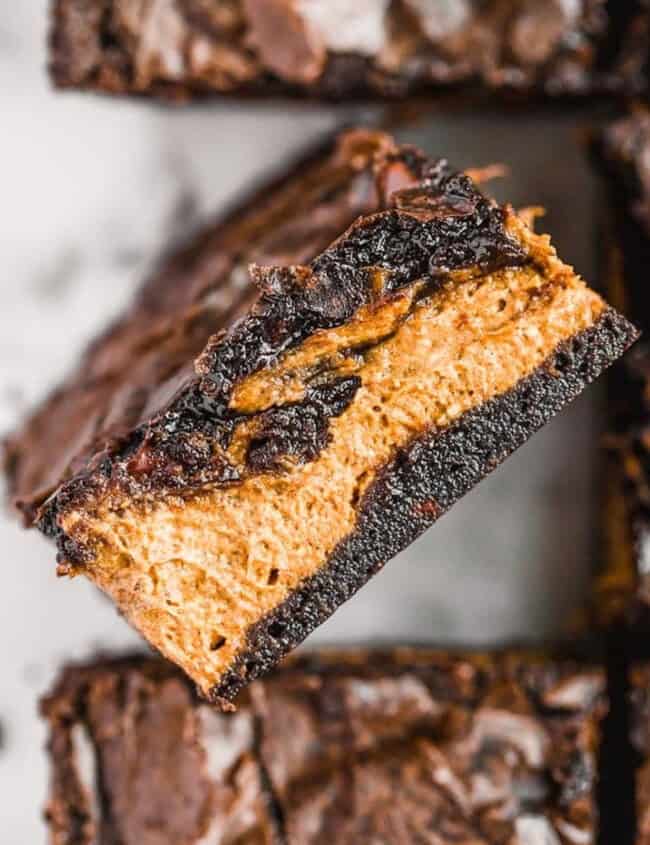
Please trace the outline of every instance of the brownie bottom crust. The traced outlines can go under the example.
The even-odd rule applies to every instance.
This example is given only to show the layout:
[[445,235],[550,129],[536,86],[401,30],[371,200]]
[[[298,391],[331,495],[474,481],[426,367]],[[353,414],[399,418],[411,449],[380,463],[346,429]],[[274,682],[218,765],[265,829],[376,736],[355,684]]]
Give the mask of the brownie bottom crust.
[[446,430],[429,432],[395,455],[360,502],[358,529],[335,550],[327,564],[314,576],[308,579],[275,610],[251,628],[244,648],[220,683],[211,689],[209,698],[222,704],[233,700],[244,685],[269,671],[285,654],[292,650],[383,567],[384,563],[423,533],[440,516],[571,401],[629,346],[637,332],[616,312],[608,308],[592,326],[561,345],[551,357],[513,389],[466,414]]

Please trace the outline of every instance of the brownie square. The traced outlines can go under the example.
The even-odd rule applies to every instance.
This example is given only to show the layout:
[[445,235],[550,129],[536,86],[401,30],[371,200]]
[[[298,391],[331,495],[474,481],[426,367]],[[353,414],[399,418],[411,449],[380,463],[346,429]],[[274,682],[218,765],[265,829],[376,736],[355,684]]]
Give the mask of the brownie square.
[[53,4],[50,66],[53,79],[59,87],[87,89],[115,94],[163,97],[177,102],[208,96],[267,97],[277,95],[335,100],[401,98],[418,93],[460,92],[473,97],[516,92],[523,99],[613,92],[634,95],[647,89],[648,13],[644,0],[550,2],[546,0],[447,0],[442,4],[418,0],[362,0],[353,4],[345,0],[170,0],[143,4],[119,0],[57,0]]
[[254,707],[261,716],[261,752],[290,843],[306,844],[326,841],[400,843],[429,842],[524,843],[593,842],[598,821],[595,804],[596,758],[599,741],[599,722],[605,712],[604,674],[598,669],[526,654],[464,655],[402,649],[389,654],[333,653],[308,657],[251,689]]
[[607,292],[612,302],[641,327],[644,336],[626,359],[612,369],[608,383],[607,489],[605,502],[606,554],[605,568],[598,581],[598,610],[601,620],[608,625],[620,623],[637,630],[647,630],[650,623],[650,583],[648,579],[650,556],[650,349],[648,341],[650,326],[650,300],[646,278],[650,259],[650,111],[640,107],[607,127],[597,143],[597,158],[607,186],[605,255]]
[[530,653],[456,654],[419,649],[403,648],[380,652],[355,649],[317,652],[296,658],[265,680],[254,682],[238,713],[221,713],[197,698],[183,675],[161,660],[135,658],[68,668],[42,707],[49,724],[52,773],[48,818],[53,844],[84,845],[97,841],[118,841],[123,845],[198,843],[271,843],[301,845],[331,841],[339,843],[481,843],[485,845],[594,842],[597,826],[595,794],[600,721],[606,712],[602,669]]
[[48,723],[51,766],[50,797],[45,811],[52,845],[92,845],[101,841],[126,845],[173,845],[205,842],[235,845],[272,845],[280,841],[254,752],[254,722],[248,709],[226,716],[199,700],[184,676],[164,661],[136,656],[66,668],[50,695],[42,703],[42,712]]

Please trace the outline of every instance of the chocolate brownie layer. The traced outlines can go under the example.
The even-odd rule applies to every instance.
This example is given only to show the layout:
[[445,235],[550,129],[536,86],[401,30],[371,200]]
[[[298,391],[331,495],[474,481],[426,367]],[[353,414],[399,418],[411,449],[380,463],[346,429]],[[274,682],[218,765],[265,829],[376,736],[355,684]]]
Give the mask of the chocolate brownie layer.
[[[57,395],[10,443],[10,472],[21,498],[21,464],[38,436],[42,441],[40,464],[46,474],[53,445],[47,430],[70,432],[69,415],[77,415],[75,454],[45,502],[43,489],[24,495],[42,530],[57,539],[61,573],[83,572],[114,598],[121,611],[149,641],[188,672],[206,694],[224,701],[269,667],[573,397],[631,344],[636,332],[560,262],[546,237],[538,236],[508,207],[501,208],[481,194],[471,179],[409,147],[396,147],[387,136],[351,133],[334,152],[350,163],[343,179],[362,184],[364,201],[375,207],[308,263],[251,267],[261,295],[242,318],[206,341],[203,333],[170,355],[168,336],[152,330],[143,336],[139,308],[89,352],[77,380]],[[294,254],[306,255],[301,224],[311,237],[319,215],[319,207],[293,210],[300,224],[288,233]],[[202,312],[194,303],[187,316],[164,317],[172,339]],[[98,408],[93,408],[95,385],[84,382],[88,370],[109,368]],[[122,338],[133,334],[139,346],[124,348]],[[242,259],[221,285],[233,284]],[[288,247],[275,236],[277,251]]]
[[255,685],[237,714],[218,713],[193,696],[185,679],[159,660],[112,661],[68,670],[42,708],[50,724],[51,792],[48,814],[53,843],[71,845],[119,841],[122,845],[273,842],[300,845],[325,842],[470,843],[489,845],[548,842],[578,845],[594,842],[597,820],[594,798],[600,720],[605,712],[604,677],[599,669],[527,654],[459,655],[403,648],[390,652],[340,651],[306,655]]
[[611,435],[609,439],[608,484],[606,523],[608,534],[607,566],[599,581],[600,609],[606,622],[624,618],[633,625],[646,627],[650,622],[650,583],[648,577],[650,530],[650,350],[647,337],[650,326],[650,300],[645,279],[650,260],[650,112],[640,109],[607,128],[598,146],[599,161],[606,176],[609,196],[607,227],[607,283],[611,300],[629,314],[643,330],[644,338],[630,356],[613,370],[609,385]]
[[395,0],[231,0],[58,0],[54,3],[50,71],[59,86],[185,99],[208,94],[262,95],[280,93],[337,99],[374,96],[396,98],[415,92],[459,86],[497,90],[510,89],[554,95],[609,90],[635,94],[647,87],[648,17],[643,0],[467,0]]

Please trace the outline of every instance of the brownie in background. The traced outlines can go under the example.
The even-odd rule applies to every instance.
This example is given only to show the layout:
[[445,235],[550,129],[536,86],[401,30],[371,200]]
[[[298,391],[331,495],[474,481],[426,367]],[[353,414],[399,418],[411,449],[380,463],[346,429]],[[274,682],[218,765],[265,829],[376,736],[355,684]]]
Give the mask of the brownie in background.
[[245,685],[269,670],[392,559],[590,384],[634,341],[638,333],[560,260],[547,236],[535,234],[528,218],[486,196],[471,176],[377,131],[356,129],[258,194],[190,251],[146,285],[124,317],[92,345],[77,370],[7,441],[7,468],[11,491],[24,517],[56,542],[60,575],[83,574],[111,596],[122,613],[153,646],[184,669],[210,699],[227,707]]
[[636,822],[637,833],[636,845],[648,845],[650,841],[650,664],[638,664],[633,667],[630,673],[630,686],[629,695],[631,719],[630,724],[630,733],[633,749],[636,754]]
[[607,92],[634,95],[647,89],[648,12],[643,0],[447,0],[443,3],[419,0],[172,0],[143,3],[138,0],[56,0],[53,5],[51,72],[56,85],[121,94],[159,96],[178,101],[209,95],[266,97],[279,94],[336,100],[360,98],[398,99],[414,93],[430,93],[459,88],[472,93],[520,92],[527,96],[576,96]]
[[650,625],[650,287],[647,280],[650,263],[650,112],[642,106],[608,126],[597,143],[598,162],[606,180],[607,196],[605,228],[606,240],[606,275],[607,295],[613,303],[640,326],[643,337],[630,353],[612,369],[608,384],[608,409],[610,432],[608,437],[607,490],[605,519],[606,535],[606,565],[598,584],[599,615],[606,624],[622,622],[626,625],[647,630]]
[[194,845],[198,843],[308,845],[330,841],[345,845],[362,842],[409,843],[425,841],[495,845],[539,842],[578,845],[596,840],[597,814],[594,801],[601,720],[606,710],[602,670],[528,653],[463,655],[404,648],[386,652],[347,650],[309,654],[293,660],[266,680],[254,683],[237,713],[220,713],[196,697],[184,676],[158,659],[134,658],[67,668],[42,708],[49,723],[52,778],[47,816],[53,845],[77,845],[113,841],[126,845]]

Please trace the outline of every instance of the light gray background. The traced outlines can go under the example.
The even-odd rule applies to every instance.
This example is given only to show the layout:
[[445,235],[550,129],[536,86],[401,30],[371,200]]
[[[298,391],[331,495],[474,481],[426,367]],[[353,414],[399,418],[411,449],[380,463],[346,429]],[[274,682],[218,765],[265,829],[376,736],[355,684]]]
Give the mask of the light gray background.
[[[46,0],[0,3],[0,432],[11,429],[23,412],[66,372],[84,343],[123,305],[162,245],[194,226],[253,179],[337,123],[359,120],[356,110],[218,107],[175,110],[50,91],[45,75]],[[394,562],[311,639],[332,642],[390,638],[478,643],[549,637],[566,628],[585,593],[595,550],[597,391],[592,390],[462,502],[427,535]],[[5,734],[0,756],[0,844],[23,845],[45,841],[40,816],[47,776],[43,731],[35,704],[64,660],[86,657],[98,649],[126,648],[140,642],[109,604],[83,581],[57,581],[52,549],[36,535],[24,533],[10,517],[1,516],[2,580],[0,590],[0,718]],[[595,273],[594,187],[580,148],[580,119],[549,115],[440,116],[431,111],[422,125],[399,133],[462,166],[507,161],[513,173],[497,190],[518,204],[544,204],[550,212],[543,225],[552,232],[565,258],[591,279]]]

